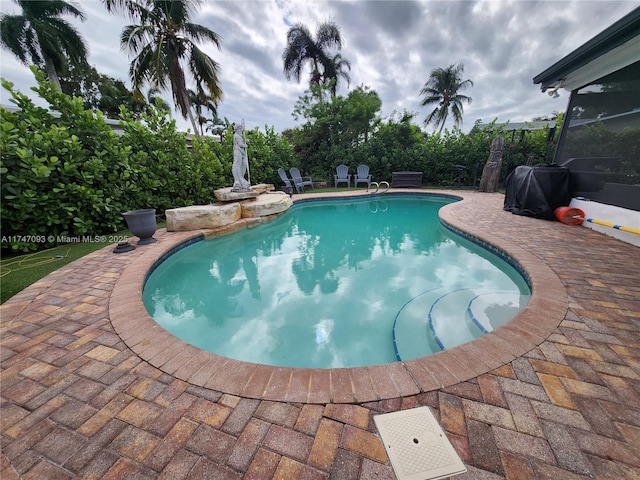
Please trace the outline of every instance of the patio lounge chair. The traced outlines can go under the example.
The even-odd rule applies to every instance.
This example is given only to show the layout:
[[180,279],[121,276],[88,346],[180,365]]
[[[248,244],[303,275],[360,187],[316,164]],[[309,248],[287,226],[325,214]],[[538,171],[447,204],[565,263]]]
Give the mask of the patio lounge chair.
[[368,189],[371,182],[371,176],[369,173],[369,166],[365,165],[359,165],[357,168],[357,172],[354,178],[354,187],[357,187],[359,183],[366,183]]
[[[285,185],[285,191],[290,194],[293,193],[294,186],[292,182],[288,177],[285,170],[283,168],[279,168],[278,173],[281,179]],[[296,192],[299,193],[296,185]]]
[[348,166],[344,165],[339,165],[336,169],[336,173],[334,176],[335,187],[336,189],[339,183],[347,183],[347,187],[350,187],[351,174],[348,173]]
[[304,191],[305,186],[311,186],[313,189],[313,182],[310,176],[302,177],[299,169],[295,167],[290,168],[290,173],[297,192]]

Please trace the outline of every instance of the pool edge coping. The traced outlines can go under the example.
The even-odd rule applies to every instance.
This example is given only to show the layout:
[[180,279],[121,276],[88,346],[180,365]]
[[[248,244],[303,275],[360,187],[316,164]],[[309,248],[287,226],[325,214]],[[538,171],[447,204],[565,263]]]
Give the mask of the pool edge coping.
[[[363,403],[407,396],[444,388],[485,374],[514,360],[541,344],[561,323],[568,309],[568,296],[565,287],[552,269],[530,253],[509,241],[465,223],[456,216],[456,211],[477,192],[460,192],[414,189],[402,189],[401,192],[457,197],[463,200],[443,206],[439,212],[440,220],[474,238],[496,248],[517,262],[529,278],[532,294],[529,304],[508,323],[477,339],[444,351],[415,359],[371,366],[322,369],[271,366],[236,360],[205,351],[178,339],[155,322],[148,314],[142,301],[142,290],[149,271],[163,257],[181,244],[202,236],[208,238],[250,226],[257,222],[244,222],[223,231],[198,230],[187,232],[169,232],[171,242],[161,242],[145,247],[146,251],[125,268],[116,282],[109,299],[108,312],[113,328],[125,344],[139,357],[165,373],[191,384],[236,396],[265,400],[316,404],[337,403]],[[296,195],[295,201],[317,198],[362,196],[371,194],[356,191],[344,193]]]

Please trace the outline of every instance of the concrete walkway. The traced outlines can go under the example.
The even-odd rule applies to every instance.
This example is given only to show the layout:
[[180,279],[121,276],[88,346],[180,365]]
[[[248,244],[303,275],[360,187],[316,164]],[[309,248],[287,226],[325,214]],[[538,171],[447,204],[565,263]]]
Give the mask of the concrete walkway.
[[192,234],[158,232],[154,250],[141,249],[115,256],[110,247],[83,258],[47,276],[1,306],[1,475],[2,479],[145,479],[150,478],[193,479],[391,479],[395,477],[372,418],[377,414],[425,405],[430,406],[469,471],[455,479],[640,479],[640,249],[584,228],[513,215],[502,210],[502,195],[450,191],[466,199],[443,210],[442,219],[509,253],[523,265],[534,286],[533,305],[510,325],[460,349],[366,373],[363,377],[349,369],[330,371],[314,389],[314,376],[298,369],[269,369],[257,366],[211,369],[221,357],[191,352],[171,338],[148,342],[157,332],[140,328],[140,283],[146,270],[137,268]]

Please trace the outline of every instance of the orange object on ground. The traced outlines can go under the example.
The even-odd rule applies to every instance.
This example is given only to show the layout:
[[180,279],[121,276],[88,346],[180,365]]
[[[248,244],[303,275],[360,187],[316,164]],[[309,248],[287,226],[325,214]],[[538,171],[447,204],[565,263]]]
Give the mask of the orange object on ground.
[[584,212],[580,209],[572,207],[557,207],[554,211],[556,218],[561,222],[570,225],[578,225],[582,224],[585,218]]

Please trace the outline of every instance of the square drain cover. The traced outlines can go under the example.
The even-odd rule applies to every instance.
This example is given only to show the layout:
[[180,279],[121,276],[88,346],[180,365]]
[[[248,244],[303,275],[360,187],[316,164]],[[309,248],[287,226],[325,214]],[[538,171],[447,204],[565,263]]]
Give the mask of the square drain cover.
[[394,470],[399,480],[426,480],[437,479],[466,472],[466,468],[428,407],[417,408],[378,415],[373,417]]

